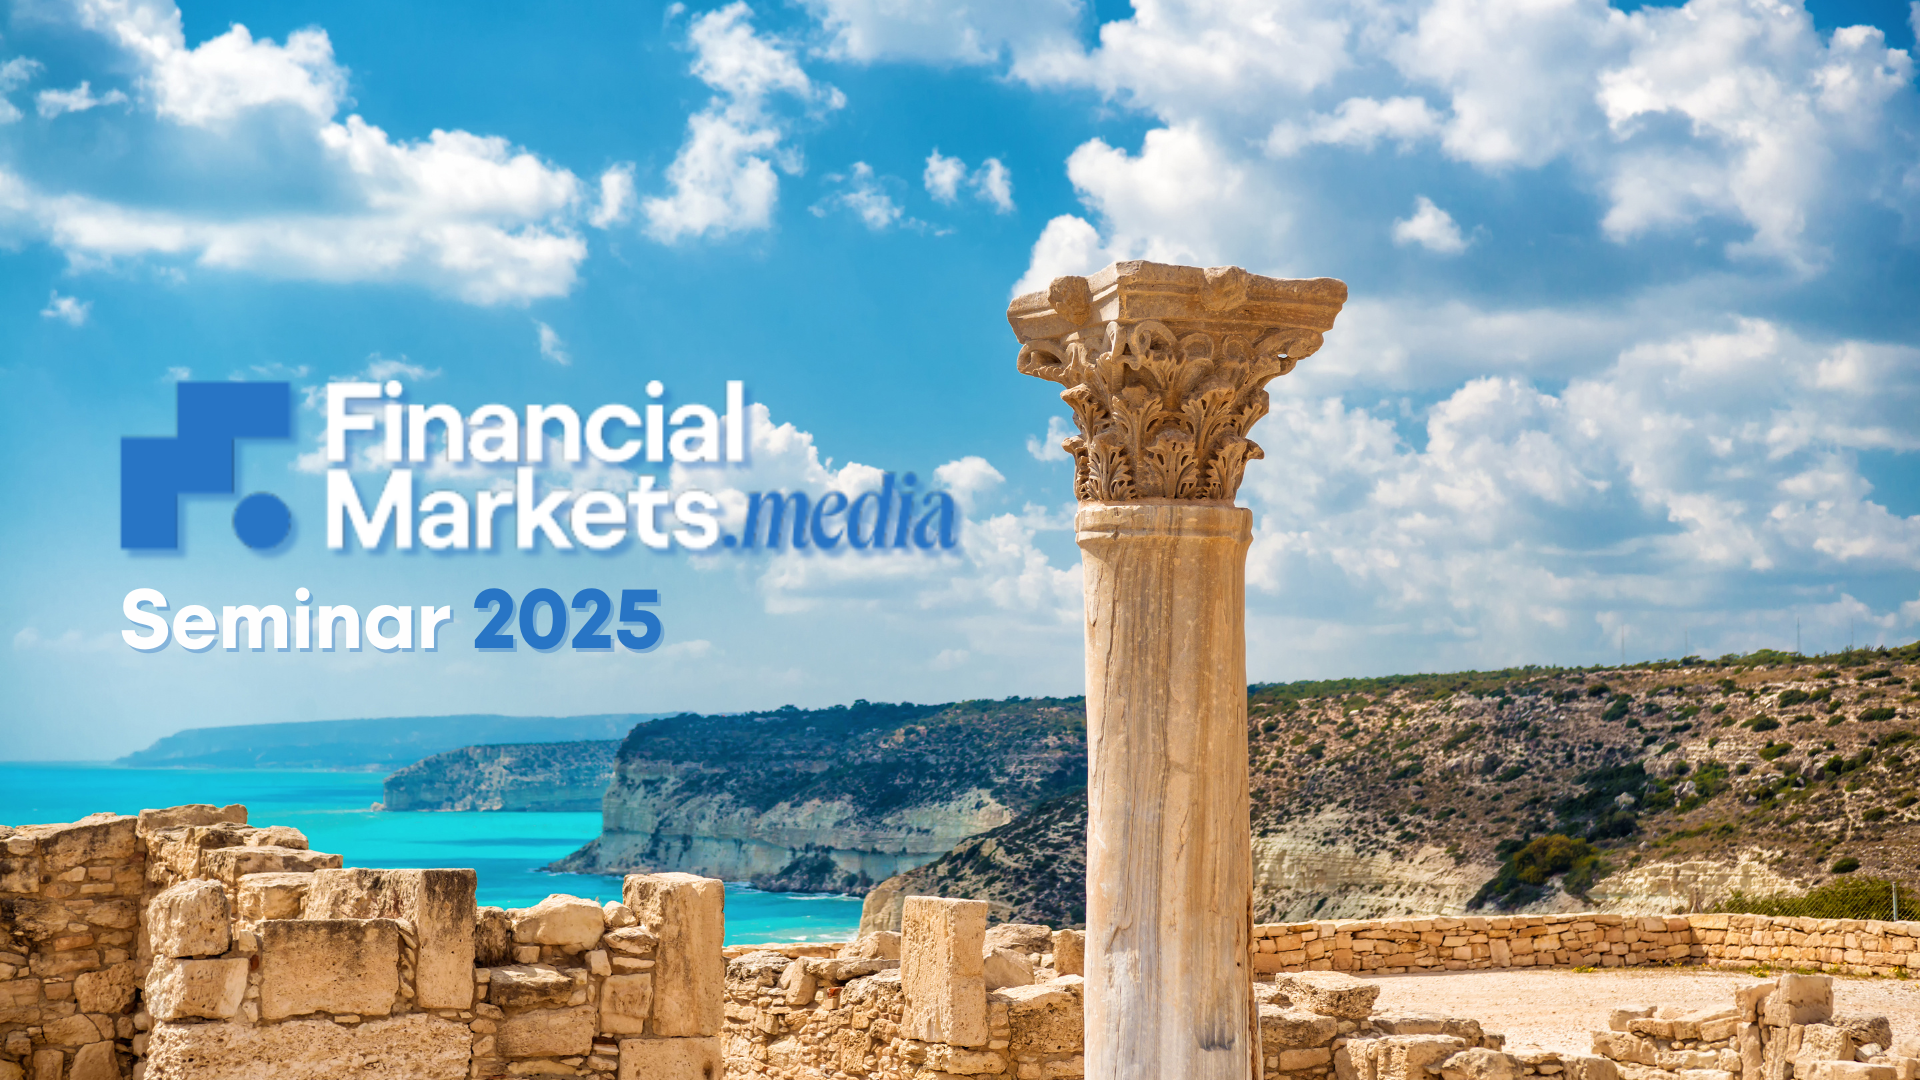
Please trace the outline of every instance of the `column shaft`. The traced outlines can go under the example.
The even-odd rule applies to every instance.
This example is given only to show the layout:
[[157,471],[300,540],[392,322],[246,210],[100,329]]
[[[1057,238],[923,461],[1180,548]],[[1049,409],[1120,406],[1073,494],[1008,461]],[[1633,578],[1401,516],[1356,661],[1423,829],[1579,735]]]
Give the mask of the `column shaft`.
[[1076,520],[1084,567],[1087,628],[1087,706],[1090,760],[1085,1011],[1087,1080],[1245,1080],[1258,1074],[1249,953],[1252,886],[1246,723],[1244,563],[1251,535],[1251,512],[1226,503],[1165,500],[1134,504],[1083,503]]

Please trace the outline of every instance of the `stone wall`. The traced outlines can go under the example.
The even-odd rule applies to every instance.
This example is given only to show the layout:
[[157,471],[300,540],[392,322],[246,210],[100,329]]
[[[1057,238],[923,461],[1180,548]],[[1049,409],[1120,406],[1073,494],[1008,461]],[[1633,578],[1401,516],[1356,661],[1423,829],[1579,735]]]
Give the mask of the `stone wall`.
[[1569,915],[1334,921],[1258,925],[1254,928],[1255,972],[1326,970],[1393,975],[1413,971],[1549,966],[1617,967],[1661,963],[1744,969],[1758,966],[1807,967],[1858,975],[1887,975],[1920,970],[1920,922],[1791,918],[1730,914],[1645,917],[1587,913]]
[[539,1075],[720,1080],[725,889],[720,881],[681,874],[631,875],[621,901],[604,904],[560,894],[518,911],[475,907],[475,871],[345,869],[340,856],[312,851],[297,829],[249,827],[244,807],[191,806],[0,831],[0,1080],[232,1080],[353,1076],[361,1080],[452,1080]]

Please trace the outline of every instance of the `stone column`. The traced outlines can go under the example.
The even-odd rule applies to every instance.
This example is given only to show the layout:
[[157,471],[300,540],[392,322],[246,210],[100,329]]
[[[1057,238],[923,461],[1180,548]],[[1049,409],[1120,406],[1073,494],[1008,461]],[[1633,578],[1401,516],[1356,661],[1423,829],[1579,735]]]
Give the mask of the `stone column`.
[[1020,343],[1019,371],[1062,384],[1080,433],[1062,443],[1076,461],[1077,534],[1084,555],[1090,768],[1085,995],[1087,1080],[1244,1080],[1261,1072],[1249,956],[1252,885],[1246,730],[1244,563],[1253,520],[1234,500],[1246,462],[1264,455],[1245,435],[1269,407],[1265,384],[1317,349],[1347,297],[1345,284],[1332,279],[1286,280],[1255,276],[1235,267],[1198,268],[1125,261],[1085,278],[1065,277],[1011,302],[1008,318]]

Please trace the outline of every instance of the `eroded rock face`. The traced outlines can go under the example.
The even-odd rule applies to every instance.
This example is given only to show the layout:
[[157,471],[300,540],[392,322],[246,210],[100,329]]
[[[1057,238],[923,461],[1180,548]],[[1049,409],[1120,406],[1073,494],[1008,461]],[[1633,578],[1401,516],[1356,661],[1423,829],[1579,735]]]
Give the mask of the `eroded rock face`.
[[510,1011],[566,1005],[575,988],[574,980],[554,968],[536,965],[517,965],[492,969],[487,996],[488,1002],[496,1007]]
[[510,1016],[500,1022],[497,1043],[499,1054],[508,1059],[584,1055],[591,1051],[596,1027],[596,1010],[590,1005],[571,1008],[534,1010]]
[[390,918],[408,921],[416,932],[415,997],[421,1007],[463,1009],[472,1004],[475,949],[474,897],[477,886],[477,873],[469,869],[422,869],[390,870],[353,868],[315,870],[304,904],[304,917],[311,919],[346,918]]
[[620,1041],[618,1079],[623,1080],[721,1080],[724,1073],[721,1040],[716,1037],[701,1038],[628,1039]]
[[1310,971],[1278,974],[1273,981],[1278,991],[1292,1002],[1294,1006],[1319,1015],[1351,1020],[1367,1019],[1381,991],[1380,984],[1333,972]]
[[243,958],[194,960],[159,958],[149,973],[145,989],[146,1009],[158,1020],[207,1019],[227,1019],[238,1013],[247,987],[249,961]]
[[146,1080],[337,1080],[464,1080],[469,1074],[471,1033],[466,1024],[421,1013],[414,1013],[345,1027],[329,1020],[297,1020],[259,1027],[233,1024],[159,1024],[154,1031],[148,1048]]

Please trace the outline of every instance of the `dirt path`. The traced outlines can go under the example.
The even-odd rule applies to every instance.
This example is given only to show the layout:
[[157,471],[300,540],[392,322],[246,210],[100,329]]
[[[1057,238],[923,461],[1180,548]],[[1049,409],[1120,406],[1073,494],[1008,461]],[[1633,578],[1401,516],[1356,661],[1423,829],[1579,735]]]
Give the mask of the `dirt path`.
[[[1370,977],[1384,986],[1375,1011],[1447,1015],[1478,1019],[1486,1029],[1506,1034],[1508,1050],[1591,1053],[1590,1031],[1605,1029],[1609,1009],[1632,1004],[1681,1005],[1694,1009],[1729,1004],[1733,988],[1753,980],[1749,975],[1716,971],[1661,969],[1578,973],[1567,970],[1478,971]],[[1920,983],[1886,979],[1835,978],[1835,1012],[1887,1015],[1897,1036],[1920,1031]]]

